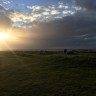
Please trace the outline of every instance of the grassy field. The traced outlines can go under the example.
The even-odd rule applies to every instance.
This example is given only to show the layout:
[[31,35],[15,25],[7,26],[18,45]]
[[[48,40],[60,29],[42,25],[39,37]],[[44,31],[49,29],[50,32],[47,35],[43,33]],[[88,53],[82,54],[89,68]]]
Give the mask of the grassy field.
[[55,55],[55,52],[48,54],[42,55],[44,54],[39,54],[39,52],[24,52],[20,51],[22,52],[13,52],[15,53],[7,52],[0,52],[0,96],[96,96],[96,53],[79,53],[75,55],[70,55],[62,53],[56,53]]

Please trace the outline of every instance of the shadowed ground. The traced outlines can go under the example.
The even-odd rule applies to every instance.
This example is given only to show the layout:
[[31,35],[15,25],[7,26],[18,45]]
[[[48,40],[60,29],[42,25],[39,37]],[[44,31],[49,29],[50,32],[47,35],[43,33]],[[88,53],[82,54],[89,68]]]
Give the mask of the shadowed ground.
[[0,96],[96,96],[96,53],[79,53],[76,55],[68,55],[63,53],[49,54],[41,55],[37,52],[17,52],[13,53],[9,52],[1,52],[0,55]]

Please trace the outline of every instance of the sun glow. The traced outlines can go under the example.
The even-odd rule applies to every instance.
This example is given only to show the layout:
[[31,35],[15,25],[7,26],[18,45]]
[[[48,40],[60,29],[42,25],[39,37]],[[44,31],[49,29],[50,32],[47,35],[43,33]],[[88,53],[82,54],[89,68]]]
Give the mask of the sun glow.
[[9,34],[7,33],[0,33],[0,40],[7,40],[9,38]]
[[[15,30],[10,30],[4,31],[6,30],[0,30],[0,51],[7,50],[11,50],[12,51],[14,49],[18,48],[18,46],[22,46],[20,45],[25,43],[25,41],[23,40],[26,40],[21,37],[25,37],[27,36],[23,33],[26,33],[20,30],[17,30],[13,29]],[[22,36],[22,34],[23,34],[23,35]]]

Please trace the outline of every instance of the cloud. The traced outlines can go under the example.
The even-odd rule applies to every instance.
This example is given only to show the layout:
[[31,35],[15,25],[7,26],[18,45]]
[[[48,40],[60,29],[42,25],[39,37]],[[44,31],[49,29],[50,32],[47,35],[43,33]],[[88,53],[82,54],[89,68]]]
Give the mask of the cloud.
[[83,9],[82,7],[74,6],[73,9],[74,7],[76,11],[80,10],[84,10]]
[[41,17],[41,14],[39,13],[34,13],[33,12],[32,17],[36,18],[37,17]]
[[51,10],[42,6],[27,6],[28,9],[35,11],[49,11]]
[[62,4],[64,3],[59,3],[58,8],[62,9],[60,8],[68,9],[69,7],[69,6]]
[[0,12],[4,12],[3,13],[5,12],[5,8],[1,5],[0,6]]
[[11,28],[12,23],[10,19],[4,14],[0,14],[0,31],[4,31],[2,30],[6,31],[10,28]]
[[42,12],[43,15],[50,15],[50,13],[48,12]]
[[[63,12],[57,9],[56,11],[55,6],[51,5],[53,6],[49,6],[46,8],[42,6],[38,6],[36,5],[34,6],[27,6],[28,10],[29,9],[33,11],[29,13],[26,13],[21,11],[17,11],[9,12],[10,14],[9,13],[9,18],[12,20],[15,25],[17,25],[14,23],[18,23],[20,26],[25,23],[28,23],[36,21],[37,22],[38,21],[39,22],[43,22],[44,19],[44,22],[46,18],[48,22],[49,19],[49,21],[53,19],[54,18],[52,17],[57,18],[59,14],[63,14],[61,13]],[[53,18],[50,18],[51,17]]]
[[60,14],[60,11],[58,10],[51,10],[51,14],[53,15]]
[[50,10],[55,10],[55,5],[51,5],[49,6]]
[[[61,14],[63,13],[58,10],[59,9],[56,10],[54,5],[49,6],[45,8],[44,6],[40,6],[34,5],[36,6],[27,6],[27,9],[32,10],[32,12],[28,13],[20,11],[16,11],[10,12],[9,17],[14,23],[16,23],[23,25],[21,24],[28,23],[36,21],[41,22],[46,19],[49,20],[47,18],[53,17],[52,18],[54,17],[55,19],[61,12]],[[20,22],[22,23],[17,23],[19,22]]]
[[96,10],[96,0],[76,0],[77,7],[78,6],[80,6],[89,10]]
[[10,27],[11,29],[12,23],[7,14],[6,13],[7,10],[1,5],[0,6],[0,31],[7,31]]
[[[9,14],[9,18],[13,21],[14,25],[19,25],[17,26],[21,25],[20,26],[24,24],[24,23],[28,23],[36,21],[40,22],[46,19],[50,21],[51,19],[52,21],[54,16],[54,19],[59,17],[61,18],[65,16],[73,15],[74,14],[78,11],[81,11],[82,9],[82,7],[78,6],[72,6],[73,2],[72,4],[73,0],[66,0],[68,1],[64,0],[60,0],[62,1],[57,0],[55,1],[51,1],[55,3],[50,4],[48,3],[48,5],[46,0],[46,2],[47,6],[46,4],[46,8],[44,4],[42,5],[43,4],[39,5],[35,5],[29,6],[30,5],[25,6],[27,7],[26,11],[24,10],[14,10],[13,13],[11,9],[10,12],[7,14]],[[45,2],[43,1],[42,1],[43,3]],[[52,2],[50,1],[49,1],[48,2]],[[53,18],[50,18],[51,17]]]
[[12,2],[10,1],[7,0],[3,1],[3,4],[10,4]]
[[[94,13],[87,12],[89,11],[84,12],[80,11],[81,12],[76,13],[73,15],[55,19],[48,22],[43,22],[39,23],[35,26],[28,28],[29,32],[30,32],[30,36],[29,38],[25,38],[27,42],[29,42],[30,44],[28,46],[30,46],[30,48],[34,47],[35,48],[96,48],[96,19],[95,15],[96,13],[92,12]],[[32,43],[30,41],[36,42],[34,43],[36,44],[31,44]],[[30,22],[30,24],[28,26],[32,24]],[[30,37],[33,36],[34,38]]]
[[75,14],[75,11],[65,10],[62,12],[64,15],[71,15]]
[[40,14],[38,14],[34,13],[30,15],[31,14],[27,14],[22,12],[14,12],[12,13],[11,13],[9,17],[10,17],[10,19],[14,22],[19,22],[17,21],[23,22],[27,22],[28,19],[29,21],[30,22],[31,22],[37,19],[35,18],[40,16]]
[[[38,48],[36,49],[43,48],[96,48],[96,23],[95,1],[93,2],[95,3],[93,6],[93,3],[88,0],[76,0],[76,6],[69,6],[62,2],[73,2],[72,0],[64,0],[62,1],[58,0],[54,0],[54,2],[57,2],[57,7],[56,5],[49,5],[46,7],[37,5],[33,6],[27,6],[28,12],[30,13],[26,13],[21,11],[17,11],[7,10],[1,5],[0,6],[0,28],[1,26],[3,30],[6,26],[6,28],[10,28],[12,23],[11,22],[11,21],[15,23],[22,22],[22,26],[18,26],[20,27],[24,27],[25,28],[25,32],[24,30],[21,32],[20,29],[16,28],[19,34],[21,33],[20,38],[25,42],[22,42],[22,43],[19,48]],[[92,4],[92,6],[90,5],[89,7],[89,3]],[[62,3],[58,3],[59,2],[61,2]],[[27,34],[27,35],[25,34],[26,32]],[[48,2],[50,1],[45,1]],[[14,46],[16,47],[15,44]],[[52,1],[53,2],[52,0],[50,2]],[[58,18],[59,17],[61,18]]]

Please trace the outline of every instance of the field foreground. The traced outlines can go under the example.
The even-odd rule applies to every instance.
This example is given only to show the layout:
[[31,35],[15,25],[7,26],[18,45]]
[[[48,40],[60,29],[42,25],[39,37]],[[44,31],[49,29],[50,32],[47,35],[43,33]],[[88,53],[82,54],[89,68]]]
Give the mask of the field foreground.
[[96,53],[79,53],[74,55],[70,55],[62,53],[46,54],[40,54],[37,52],[13,52],[14,53],[8,52],[0,52],[0,96],[96,96]]

